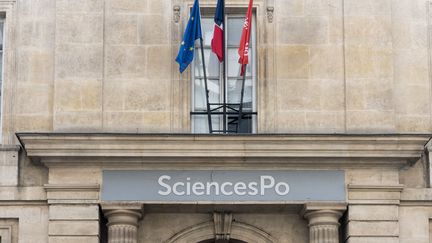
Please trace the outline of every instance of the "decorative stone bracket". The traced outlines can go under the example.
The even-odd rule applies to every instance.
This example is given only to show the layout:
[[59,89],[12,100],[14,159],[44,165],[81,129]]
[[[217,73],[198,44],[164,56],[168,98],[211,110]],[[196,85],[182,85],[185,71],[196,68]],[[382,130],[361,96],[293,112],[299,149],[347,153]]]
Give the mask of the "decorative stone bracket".
[[274,7],[272,6],[268,6],[267,9],[267,15],[268,21],[269,23],[273,23],[274,13]]
[[231,213],[221,213],[215,212],[213,215],[214,224],[215,230],[215,237],[216,241],[219,240],[230,240],[232,221],[233,218]]
[[173,19],[175,23],[179,23],[180,17],[180,6],[178,5],[174,5],[173,10]]

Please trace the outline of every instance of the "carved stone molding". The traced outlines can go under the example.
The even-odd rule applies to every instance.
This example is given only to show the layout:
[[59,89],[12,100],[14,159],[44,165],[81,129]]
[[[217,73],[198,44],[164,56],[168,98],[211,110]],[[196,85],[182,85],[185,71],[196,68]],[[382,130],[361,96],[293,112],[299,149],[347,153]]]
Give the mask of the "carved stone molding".
[[233,218],[231,213],[221,213],[215,212],[213,215],[214,224],[215,230],[215,239],[218,240],[229,240],[230,238],[232,222]]
[[79,202],[80,203],[97,203],[99,198],[100,185],[96,184],[45,184],[44,188],[47,194],[47,199],[49,204],[58,204]]
[[175,23],[179,23],[180,17],[180,6],[178,5],[174,5],[173,10],[173,19]]
[[[178,232],[165,242],[163,243],[173,243],[196,242],[211,240],[214,240],[214,222],[209,221],[190,226]],[[243,222],[233,221],[231,225],[231,230],[230,239],[235,239],[247,242],[274,243],[279,242],[268,233],[252,225]]]
[[270,6],[269,6],[267,8],[267,18],[269,23],[273,23],[274,13],[274,7]]
[[[264,158],[267,165],[299,165],[316,167],[318,161],[321,166],[348,166],[352,167],[361,166],[385,166],[400,167],[419,159],[423,154],[425,145],[429,139],[430,135],[348,135],[316,135],[264,134],[229,136],[185,134],[89,134],[33,133],[17,133],[19,138],[29,157],[34,161],[40,161],[47,166],[72,166],[109,164],[127,166],[141,166],[145,163],[154,163],[156,157],[159,166],[164,165],[168,166],[197,163],[202,165],[203,160],[207,160],[207,165],[214,165],[223,160],[224,166],[237,163],[261,166]],[[354,159],[362,159],[360,163]]]

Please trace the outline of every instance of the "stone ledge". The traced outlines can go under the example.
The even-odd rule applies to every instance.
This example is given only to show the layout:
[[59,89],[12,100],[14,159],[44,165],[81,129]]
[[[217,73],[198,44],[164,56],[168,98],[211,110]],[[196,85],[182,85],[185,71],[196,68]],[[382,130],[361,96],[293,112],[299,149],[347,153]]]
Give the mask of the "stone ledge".
[[240,135],[208,135],[186,134],[83,134],[61,133],[18,133],[17,135],[29,157],[36,161],[41,161],[46,164],[75,164],[82,163],[91,164],[118,163],[121,158],[122,163],[133,163],[154,162],[156,158],[158,163],[187,161],[193,164],[195,158],[202,162],[206,158],[227,162],[232,161],[255,162],[265,160],[270,162],[287,163],[294,161],[299,164],[301,159],[319,159],[323,164],[336,162],[331,160],[351,158],[364,160],[362,164],[375,163],[389,163],[400,166],[420,158],[430,137],[429,135],[328,135],[321,134],[313,135],[264,134]]
[[99,200],[99,194],[100,186],[96,184],[45,184],[44,187],[47,193],[47,198],[49,203],[52,202],[54,203],[57,200],[64,200],[66,203],[69,200],[73,201],[78,200],[78,201],[91,200]]
[[407,188],[402,192],[401,197],[401,205],[410,206],[431,206],[432,204],[432,188]]

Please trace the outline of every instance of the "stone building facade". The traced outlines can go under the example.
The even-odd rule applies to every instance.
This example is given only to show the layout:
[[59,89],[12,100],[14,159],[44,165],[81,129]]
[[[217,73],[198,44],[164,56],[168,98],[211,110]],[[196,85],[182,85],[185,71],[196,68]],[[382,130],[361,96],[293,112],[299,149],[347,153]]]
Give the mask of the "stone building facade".
[[[198,64],[193,63],[186,73],[180,74],[175,59],[193,0],[0,0],[0,16],[3,22],[0,171],[0,243],[76,243],[116,242],[145,243],[207,243],[211,242],[254,243],[427,243],[432,242],[432,200],[430,159],[432,123],[431,35],[432,2],[426,0],[254,0],[253,60],[251,64],[251,100],[254,114],[250,134],[224,135],[196,133],[199,122],[191,114],[200,91],[196,91]],[[235,181],[255,174],[263,176],[297,174],[299,179],[290,179],[288,197],[260,197],[251,192],[248,200],[227,200],[215,197],[211,200],[193,200],[168,197],[161,199],[147,199],[153,187],[131,182],[138,173],[158,173],[162,171],[177,176],[183,172],[201,176],[223,172],[228,180]],[[227,19],[244,16],[249,0],[226,0]],[[201,0],[202,14],[211,22],[216,0]],[[227,21],[227,37],[236,39],[235,25]],[[343,176],[342,180],[325,176],[327,172]],[[317,189],[329,185],[329,189]]]

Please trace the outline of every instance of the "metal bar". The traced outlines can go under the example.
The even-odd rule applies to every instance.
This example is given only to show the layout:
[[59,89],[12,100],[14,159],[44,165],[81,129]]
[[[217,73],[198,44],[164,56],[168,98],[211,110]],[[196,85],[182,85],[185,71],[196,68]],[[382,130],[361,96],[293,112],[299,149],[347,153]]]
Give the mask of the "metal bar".
[[[209,114],[205,111],[201,111],[203,112],[194,111],[196,112],[190,112],[191,115],[204,115]],[[243,112],[243,116],[248,115],[257,115],[257,112]],[[240,113],[238,112],[226,112],[227,115],[237,115]],[[212,112],[213,115],[222,115],[225,113],[223,112]]]
[[200,38],[201,47],[201,51],[203,68],[204,77],[206,96],[207,113],[208,119],[209,134],[213,133],[212,124],[210,107],[209,98],[209,92],[208,88],[206,71],[205,60],[203,44],[203,40],[204,39]]

